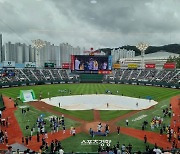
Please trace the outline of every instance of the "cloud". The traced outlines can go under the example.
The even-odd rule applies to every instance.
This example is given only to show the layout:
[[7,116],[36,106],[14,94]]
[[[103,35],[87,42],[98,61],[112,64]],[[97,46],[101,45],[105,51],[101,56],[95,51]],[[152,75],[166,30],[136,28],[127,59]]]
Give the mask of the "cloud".
[[44,40],[49,41],[58,45],[60,43],[67,42],[75,46],[84,46],[88,48],[92,47],[96,48],[103,47],[116,47],[129,44],[134,45],[141,41],[145,41],[152,45],[161,45],[171,43],[179,43],[180,37],[180,31],[179,27],[180,23],[180,14],[179,10],[180,2],[179,0],[165,0],[161,1],[153,0],[138,0],[134,1],[130,0],[96,0],[97,4],[93,4],[88,0],[12,0],[0,0],[0,28],[3,35],[4,42],[10,41],[15,42],[24,42],[30,44],[32,39],[40,38]]

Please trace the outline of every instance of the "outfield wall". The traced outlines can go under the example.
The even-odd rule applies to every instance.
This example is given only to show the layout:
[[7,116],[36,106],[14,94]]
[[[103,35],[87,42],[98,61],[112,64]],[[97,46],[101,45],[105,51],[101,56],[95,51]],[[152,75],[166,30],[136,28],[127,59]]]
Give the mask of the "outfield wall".
[[101,77],[99,78],[94,78],[95,79],[91,80],[93,78],[84,79],[81,82],[81,79],[71,79],[57,80],[53,80],[35,81],[30,81],[16,82],[0,83],[0,88],[16,87],[21,86],[39,85],[50,84],[61,84],[68,83],[66,84],[77,83],[102,83],[119,84],[123,84],[140,85],[151,86],[162,87],[169,88],[180,89],[180,84],[176,83],[172,84],[164,82],[155,82],[143,81],[127,80],[109,79],[101,79]]
[[102,83],[103,77],[105,75],[101,74],[80,74],[80,82],[83,83]]
[[139,85],[151,86],[162,87],[169,88],[180,89],[180,84],[176,83],[173,84],[164,82],[157,82],[143,81],[131,80],[127,80],[111,79],[107,79],[102,81],[104,82],[103,83],[119,84],[124,84]]

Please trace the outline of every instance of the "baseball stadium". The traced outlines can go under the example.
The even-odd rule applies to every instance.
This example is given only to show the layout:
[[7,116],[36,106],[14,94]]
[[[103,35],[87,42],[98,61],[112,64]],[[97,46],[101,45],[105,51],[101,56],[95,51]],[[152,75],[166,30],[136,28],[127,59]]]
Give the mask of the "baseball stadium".
[[[179,124],[180,94],[178,82],[180,78],[178,69],[160,69],[139,68],[113,69],[109,61],[111,61],[110,56],[95,55],[71,55],[72,64],[70,69],[42,68],[14,68],[2,67],[3,73],[1,77],[1,128],[4,135],[8,134],[8,138],[1,138],[0,150],[6,150],[9,144],[14,148],[18,147],[22,150],[29,149],[36,152],[52,153],[57,149],[62,147],[65,153],[77,152],[84,153],[96,153],[105,150],[119,148],[128,150],[131,154],[140,151],[144,152],[153,149],[154,146],[159,149],[168,151],[180,148],[179,137]],[[93,66],[87,66],[87,70],[80,70],[80,66],[76,67],[76,61],[74,57],[84,59],[84,62],[94,59],[100,64],[97,70],[93,70]],[[101,69],[101,61],[103,64],[106,58],[108,65],[106,70]],[[167,136],[169,130],[173,132],[171,137]]]
[[[174,31],[167,34],[168,24],[158,18],[157,25],[160,21],[166,28],[165,32],[155,31],[162,26],[151,25],[156,19],[152,12],[157,2],[150,2],[136,3],[115,0],[119,5],[106,1],[96,0],[85,0],[78,4],[71,0],[61,2],[45,0],[17,1],[13,4],[9,1],[0,0],[0,30],[0,66],[0,154],[7,154],[87,154],[152,154],[171,153],[176,154],[180,153],[180,44],[170,42],[179,40]],[[144,8],[153,20],[150,25],[139,11]],[[173,4],[175,14],[170,19],[164,11],[159,14],[172,20],[178,16],[178,8]],[[151,26],[147,33],[139,31]],[[170,5],[167,0],[164,4]],[[133,14],[129,11],[133,8]]]

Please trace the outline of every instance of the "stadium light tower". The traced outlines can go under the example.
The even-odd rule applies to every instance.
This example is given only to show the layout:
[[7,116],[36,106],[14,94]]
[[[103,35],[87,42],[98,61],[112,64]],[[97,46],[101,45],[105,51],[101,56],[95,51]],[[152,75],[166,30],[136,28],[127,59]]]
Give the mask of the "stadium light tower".
[[141,51],[141,59],[142,57],[141,63],[141,67],[143,70],[144,66],[144,57],[146,49],[150,46],[146,43],[140,42],[141,43],[137,43],[139,44],[135,47]]
[[46,45],[45,41],[41,40],[42,39],[38,39],[36,40],[32,40],[32,46],[35,47],[36,51],[35,49],[36,59],[36,67],[40,67],[40,49],[42,48]]

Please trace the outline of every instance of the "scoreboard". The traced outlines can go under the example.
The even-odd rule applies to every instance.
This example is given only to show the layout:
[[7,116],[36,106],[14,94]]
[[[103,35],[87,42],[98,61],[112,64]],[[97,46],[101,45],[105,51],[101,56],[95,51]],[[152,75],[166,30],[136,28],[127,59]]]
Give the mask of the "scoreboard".
[[112,71],[112,56],[92,55],[71,55],[71,71],[77,73],[98,74],[102,74],[102,72],[106,72],[104,73],[107,74]]

